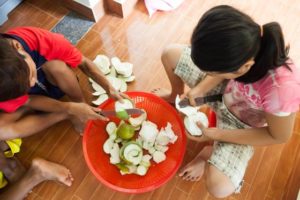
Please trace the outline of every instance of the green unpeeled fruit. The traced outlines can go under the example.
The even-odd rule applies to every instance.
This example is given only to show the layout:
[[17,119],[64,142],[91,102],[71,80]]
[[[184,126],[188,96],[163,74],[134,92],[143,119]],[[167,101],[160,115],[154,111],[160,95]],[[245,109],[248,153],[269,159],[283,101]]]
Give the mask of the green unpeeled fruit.
[[129,116],[127,112],[125,111],[127,110],[121,110],[122,111],[118,111],[116,114],[117,117],[122,120],[125,120],[129,119]]
[[133,126],[126,123],[124,123],[120,125],[117,130],[117,136],[122,139],[127,140],[128,140],[134,137],[135,133],[135,130]]

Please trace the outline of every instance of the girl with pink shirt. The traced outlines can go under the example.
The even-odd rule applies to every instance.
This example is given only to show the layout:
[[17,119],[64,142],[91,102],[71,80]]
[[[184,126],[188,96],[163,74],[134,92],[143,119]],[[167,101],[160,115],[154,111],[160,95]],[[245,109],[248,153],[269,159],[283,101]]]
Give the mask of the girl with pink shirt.
[[279,24],[275,22],[265,24],[261,26],[253,21],[249,16],[232,7],[223,5],[212,8],[203,15],[195,28],[191,40],[191,46],[171,45],[166,48],[162,55],[162,60],[173,90],[157,89],[152,91],[173,104],[176,94],[184,94],[184,83],[192,89],[182,96],[189,99],[191,105],[195,105],[195,97],[200,97],[217,94],[222,94],[222,100],[208,103],[217,114],[217,128],[204,128],[199,122],[198,126],[202,129],[203,136],[197,137],[187,134],[189,139],[201,142],[211,140],[215,141],[213,146],[206,146],[192,161],[182,168],[179,174],[184,180],[197,181],[206,173],[206,185],[209,192],[217,198],[223,198],[240,190],[247,165],[253,154],[253,146],[262,146],[283,143],[289,139],[292,133],[296,113],[299,109],[300,99],[300,72],[288,56],[288,48],[285,44],[281,28]]

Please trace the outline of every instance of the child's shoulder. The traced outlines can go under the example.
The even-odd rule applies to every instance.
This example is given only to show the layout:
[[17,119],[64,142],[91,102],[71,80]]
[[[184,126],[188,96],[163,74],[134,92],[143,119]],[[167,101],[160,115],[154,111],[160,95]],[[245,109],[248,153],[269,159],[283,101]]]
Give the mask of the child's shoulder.
[[261,89],[264,89],[272,87],[282,87],[286,85],[298,85],[299,88],[300,86],[300,70],[290,58],[288,61],[287,59],[286,65],[283,65],[273,70],[269,70],[268,74],[263,78],[255,83],[253,84],[257,87]]

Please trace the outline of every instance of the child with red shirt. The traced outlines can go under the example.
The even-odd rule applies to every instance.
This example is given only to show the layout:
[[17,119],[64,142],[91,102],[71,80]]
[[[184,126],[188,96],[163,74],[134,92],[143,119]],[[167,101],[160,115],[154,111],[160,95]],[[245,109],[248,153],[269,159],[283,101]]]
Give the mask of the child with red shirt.
[[[91,60],[85,57],[61,35],[38,28],[32,27],[20,27],[9,30],[7,33],[0,35],[0,128],[0,146],[3,151],[7,152],[8,146],[11,149],[7,155],[13,155],[21,142],[13,139],[26,137],[36,133],[62,120],[69,119],[73,122],[75,129],[81,132],[87,119],[95,119],[108,120],[97,113],[99,109],[90,106],[86,104],[76,76],[71,68],[78,68],[86,75],[90,77],[105,89],[109,96],[122,102],[122,98],[129,98],[125,94],[117,92],[108,81]],[[28,171],[29,175],[23,177],[30,177],[33,175],[47,174],[47,176],[39,176],[38,181],[28,181],[32,184],[24,184],[31,187],[23,187],[21,196],[27,193],[33,186],[41,181],[49,179],[59,180],[67,185],[71,184],[72,177],[67,169],[59,165],[40,159],[35,159],[32,164],[31,170]],[[16,166],[17,161],[12,159],[8,159],[1,155],[0,158],[0,176],[8,178],[8,182],[13,182],[19,179],[20,175],[17,170],[10,170],[12,165]],[[69,102],[64,102],[57,100],[66,94],[71,101]],[[0,187],[6,185],[4,181],[2,185],[0,179]],[[10,196],[5,196],[7,200]],[[10,140],[12,142],[3,142]]]

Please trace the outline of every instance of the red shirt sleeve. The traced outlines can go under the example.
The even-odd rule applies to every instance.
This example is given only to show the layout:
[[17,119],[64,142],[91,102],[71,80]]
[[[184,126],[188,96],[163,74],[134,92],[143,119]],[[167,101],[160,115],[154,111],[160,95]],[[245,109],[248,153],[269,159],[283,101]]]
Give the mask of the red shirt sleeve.
[[42,29],[34,27],[19,27],[11,30],[6,33],[8,34],[15,35],[23,39],[29,47],[31,51],[36,51],[48,61],[53,60],[59,60],[63,61],[68,65],[72,67],[76,67],[80,64],[82,60],[82,56],[81,52],[77,49],[62,35],[57,33],[53,33],[49,31]]

